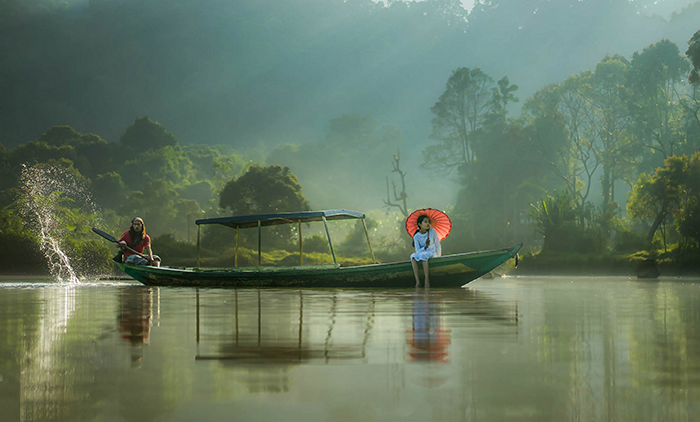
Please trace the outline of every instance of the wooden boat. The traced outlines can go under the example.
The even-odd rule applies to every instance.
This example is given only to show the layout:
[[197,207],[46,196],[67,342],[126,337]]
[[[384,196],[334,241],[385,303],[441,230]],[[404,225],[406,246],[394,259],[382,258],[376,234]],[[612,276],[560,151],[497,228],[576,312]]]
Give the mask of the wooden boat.
[[[410,261],[348,266],[339,266],[328,229],[328,220],[362,219],[370,255],[376,263],[364,220],[365,214],[346,210],[330,210],[244,216],[204,219],[197,220],[198,232],[197,248],[198,254],[196,267],[170,267],[136,266],[118,263],[119,267],[128,275],[146,285],[157,286],[240,287],[330,287],[356,288],[379,287],[386,288],[411,288],[415,281]],[[522,244],[506,248],[442,256],[430,259],[430,274],[431,288],[460,287],[488,273],[511,258],[516,258]],[[261,226],[298,223],[300,254],[300,265],[283,267],[265,267],[261,265]],[[236,268],[200,268],[201,225],[218,224],[236,228]],[[334,264],[320,265],[303,265],[302,223],[323,222]],[[258,228],[258,267],[237,267],[237,258],[240,228]]]

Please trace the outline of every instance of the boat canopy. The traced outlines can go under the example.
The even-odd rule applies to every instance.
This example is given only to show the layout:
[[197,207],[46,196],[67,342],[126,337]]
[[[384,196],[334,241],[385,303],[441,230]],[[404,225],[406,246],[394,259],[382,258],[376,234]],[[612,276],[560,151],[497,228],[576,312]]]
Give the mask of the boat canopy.
[[257,227],[258,231],[258,267],[262,265],[262,227],[285,224],[298,224],[300,265],[303,265],[302,230],[302,223],[322,221],[324,226],[334,264],[338,265],[327,224],[327,220],[361,219],[372,260],[376,262],[369,240],[369,236],[365,222],[365,214],[343,209],[335,210],[291,212],[285,213],[252,215],[201,219],[194,221],[198,227],[197,240],[197,267],[199,268],[201,244],[201,225],[216,224],[228,226],[236,229],[236,244],[234,265],[238,268],[239,229]]
[[224,217],[195,220],[196,225],[219,224],[235,228],[247,228],[268,226],[286,224],[313,222],[327,220],[361,219],[365,219],[365,214],[353,211],[342,209],[335,210],[295,212],[272,214],[248,215],[242,216]]

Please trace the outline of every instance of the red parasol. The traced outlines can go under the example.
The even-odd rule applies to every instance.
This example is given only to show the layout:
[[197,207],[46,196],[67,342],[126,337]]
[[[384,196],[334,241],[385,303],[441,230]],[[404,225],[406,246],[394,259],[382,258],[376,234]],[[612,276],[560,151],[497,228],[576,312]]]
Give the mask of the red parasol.
[[413,212],[407,217],[405,225],[407,231],[410,236],[413,236],[418,229],[417,218],[422,215],[427,215],[429,219],[431,228],[435,229],[439,239],[441,241],[449,235],[452,225],[451,221],[447,215],[441,210],[430,208],[426,208],[424,209],[420,209]]

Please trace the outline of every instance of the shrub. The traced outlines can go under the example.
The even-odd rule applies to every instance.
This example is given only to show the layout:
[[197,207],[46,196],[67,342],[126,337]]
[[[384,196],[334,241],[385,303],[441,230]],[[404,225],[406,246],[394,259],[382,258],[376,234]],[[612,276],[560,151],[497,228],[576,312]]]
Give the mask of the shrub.
[[39,245],[32,238],[26,237],[16,233],[5,231],[0,231],[0,248],[3,252],[0,255],[0,267],[6,271],[9,267],[14,274],[48,274],[48,270],[45,258],[39,249]]
[[181,266],[194,265],[196,261],[197,249],[196,245],[186,242],[176,240],[172,234],[165,234],[152,238],[152,245],[153,253],[160,256],[164,265],[174,265]]
[[326,238],[320,235],[314,235],[310,237],[303,240],[303,250],[306,254],[306,252],[326,253],[330,253],[330,249],[328,241]]
[[649,241],[647,239],[646,233],[634,232],[626,228],[622,228],[617,231],[614,241],[614,250],[618,252],[627,253],[631,253],[645,250],[649,250],[651,246]]

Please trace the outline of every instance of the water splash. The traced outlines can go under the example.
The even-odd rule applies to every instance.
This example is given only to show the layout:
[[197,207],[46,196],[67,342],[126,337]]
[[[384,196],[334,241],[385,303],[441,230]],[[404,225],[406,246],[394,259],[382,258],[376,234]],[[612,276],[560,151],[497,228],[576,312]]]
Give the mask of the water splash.
[[88,191],[67,168],[41,164],[34,166],[25,166],[22,172],[20,183],[21,190],[20,209],[26,224],[39,241],[40,248],[46,258],[50,273],[60,282],[69,283],[79,283],[80,279],[72,265],[69,258],[67,241],[71,235],[68,227],[75,225],[76,217],[72,211],[75,207],[83,207],[88,206],[94,208]]

